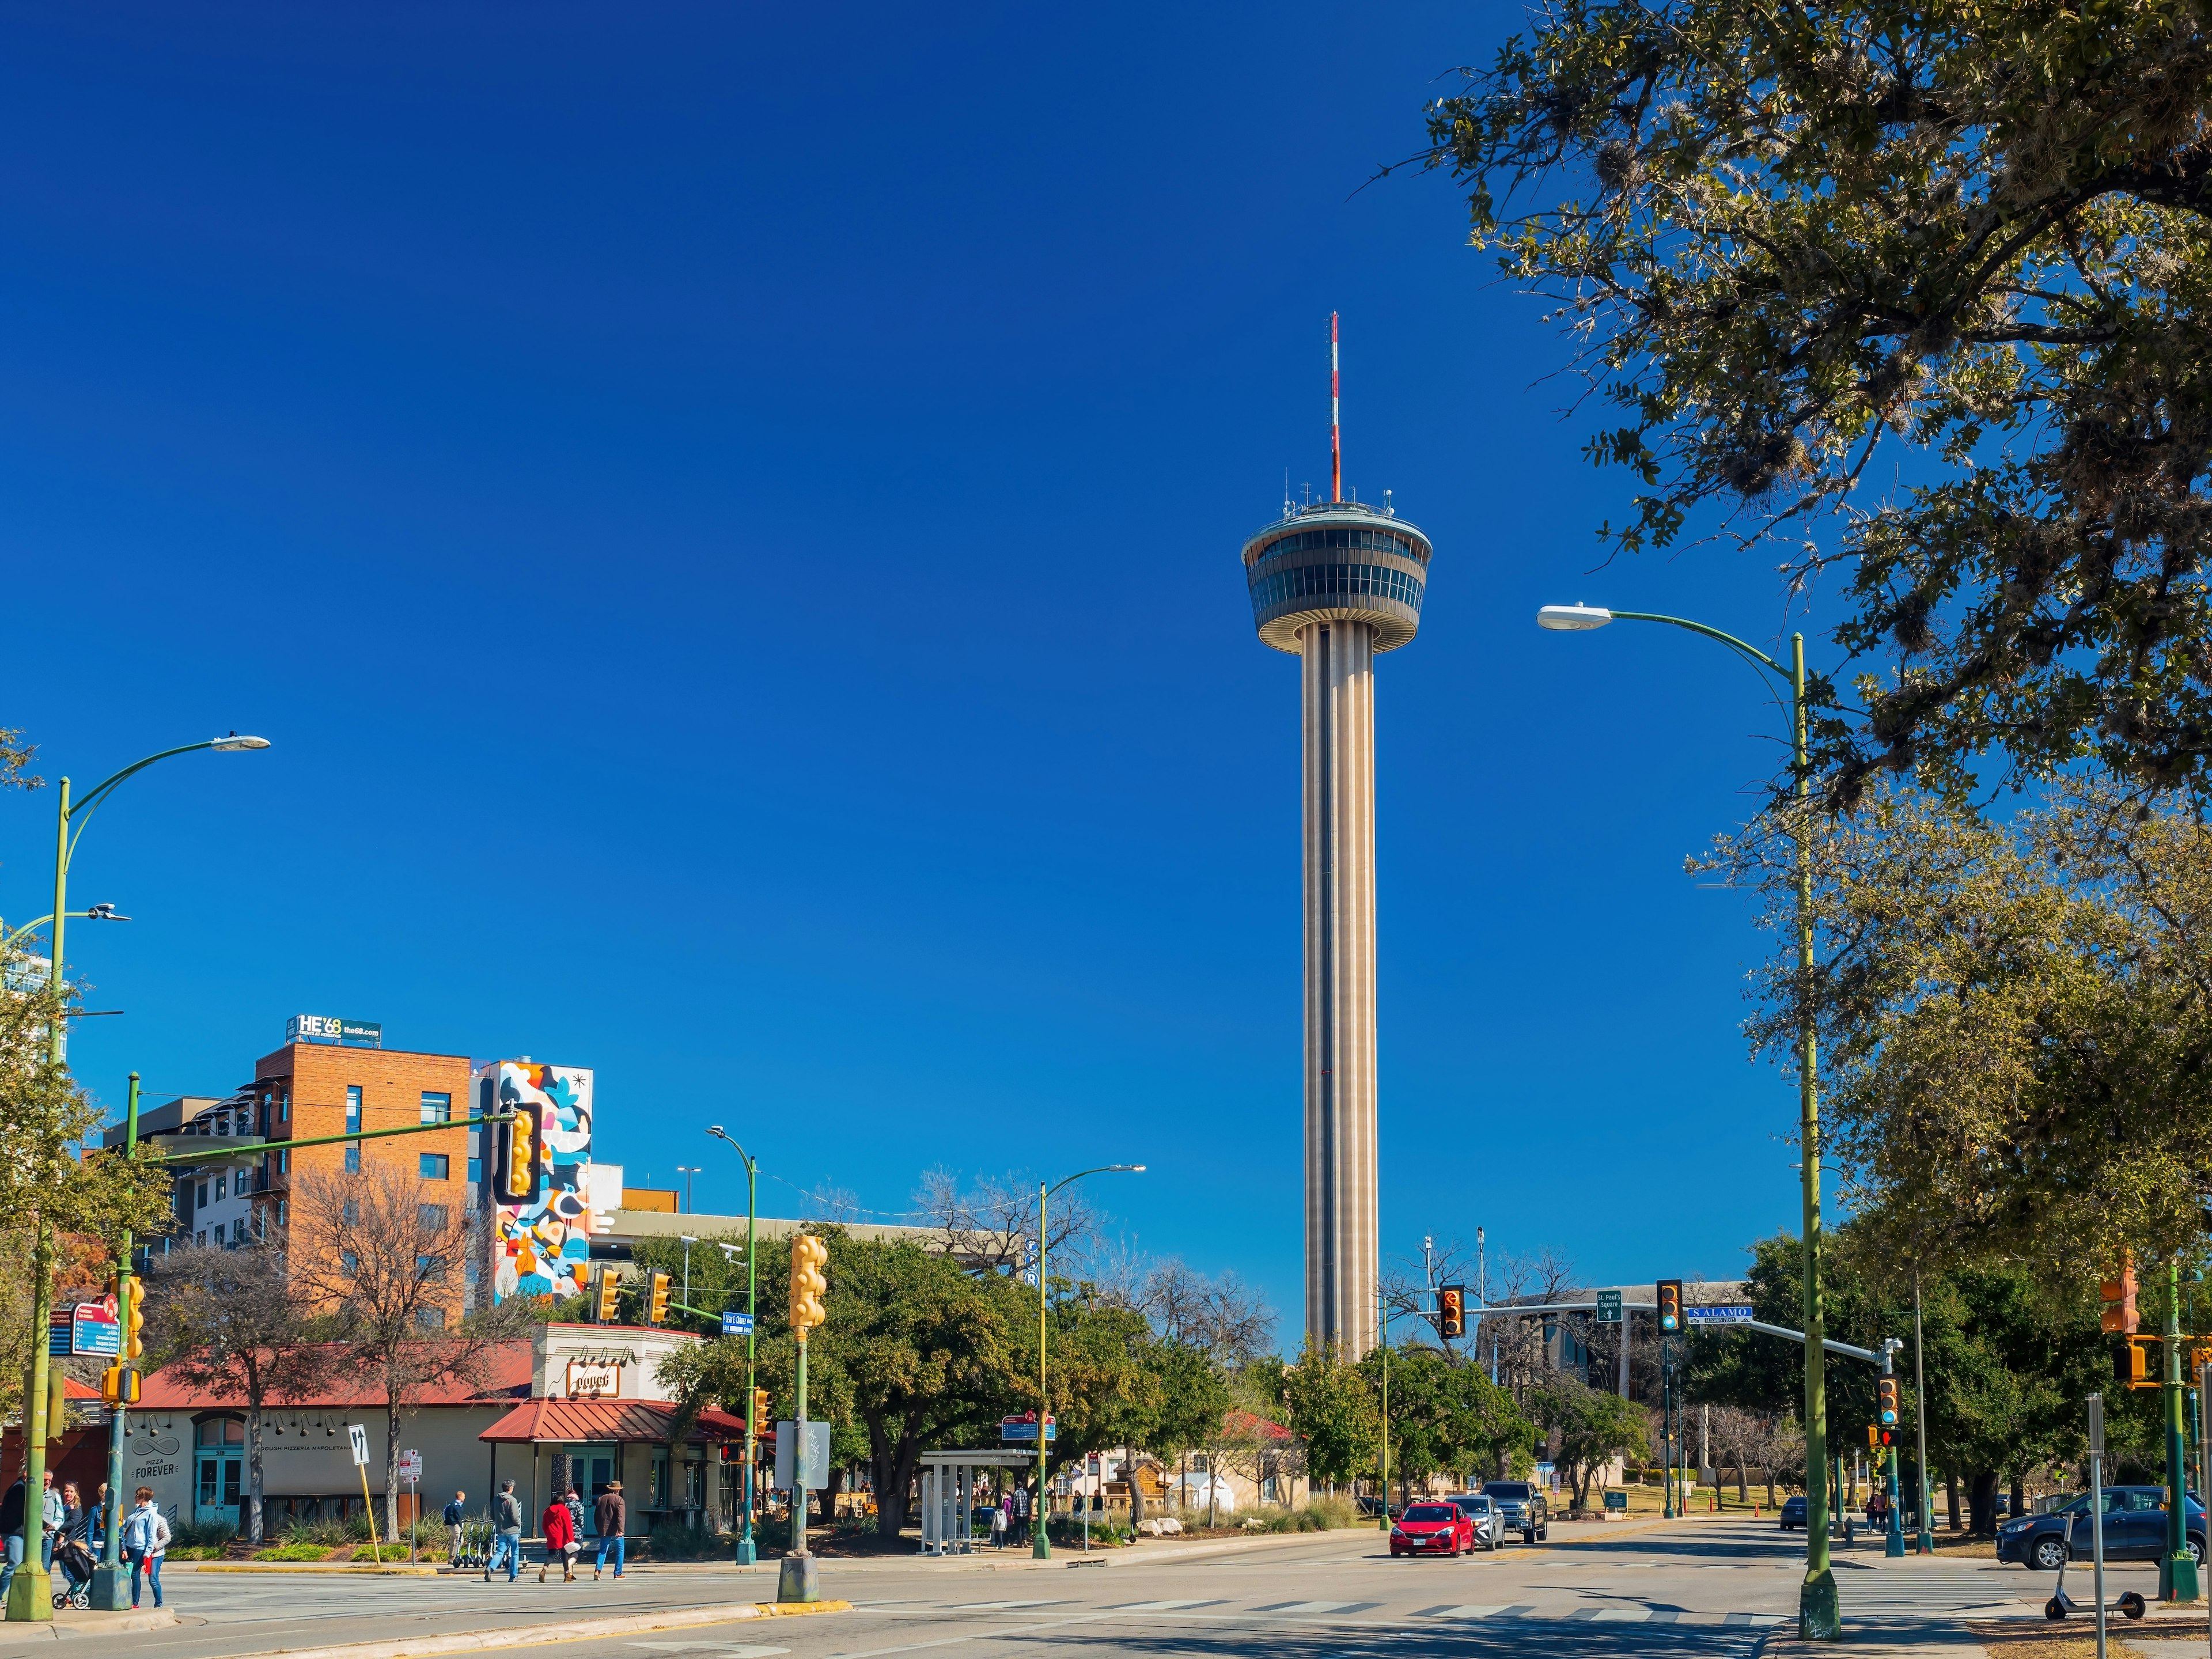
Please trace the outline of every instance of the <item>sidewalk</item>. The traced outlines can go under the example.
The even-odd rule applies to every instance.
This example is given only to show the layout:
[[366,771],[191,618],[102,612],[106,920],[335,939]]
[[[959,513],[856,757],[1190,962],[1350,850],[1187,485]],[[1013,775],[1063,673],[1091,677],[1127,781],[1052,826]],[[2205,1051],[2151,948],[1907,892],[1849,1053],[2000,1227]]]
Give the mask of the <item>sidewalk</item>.
[[[804,1604],[755,1603],[708,1607],[673,1608],[651,1613],[527,1626],[510,1626],[437,1635],[308,1648],[289,1646],[264,1651],[287,1655],[289,1659],[410,1659],[543,1643],[565,1643],[751,1620],[825,1614],[852,1610],[849,1601],[828,1600]],[[243,1650],[233,1650],[229,1659],[249,1659]]]

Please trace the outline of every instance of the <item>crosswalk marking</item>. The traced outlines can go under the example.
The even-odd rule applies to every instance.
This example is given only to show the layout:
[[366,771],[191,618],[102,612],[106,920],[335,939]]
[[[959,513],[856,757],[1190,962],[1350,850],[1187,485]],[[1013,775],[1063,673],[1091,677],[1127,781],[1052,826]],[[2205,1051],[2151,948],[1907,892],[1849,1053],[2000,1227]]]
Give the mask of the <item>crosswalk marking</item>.
[[1181,1611],[1223,1605],[1222,1599],[1209,1600],[1158,1600],[1115,1605],[1110,1610],[1129,1612],[1151,1611]]
[[1469,1604],[1453,1605],[1446,1604],[1420,1610],[1415,1616],[1438,1619],[1465,1620],[1485,1619],[1498,1614],[1505,1610],[1503,1604],[1476,1605]]
[[1267,1605],[1255,1608],[1256,1612],[1316,1614],[1341,1611],[1354,1607],[1353,1603],[1333,1601],[1303,1601]]
[[1006,1600],[957,1604],[956,1610],[1016,1610],[1039,1607],[1067,1605],[1064,1601],[1046,1599]]

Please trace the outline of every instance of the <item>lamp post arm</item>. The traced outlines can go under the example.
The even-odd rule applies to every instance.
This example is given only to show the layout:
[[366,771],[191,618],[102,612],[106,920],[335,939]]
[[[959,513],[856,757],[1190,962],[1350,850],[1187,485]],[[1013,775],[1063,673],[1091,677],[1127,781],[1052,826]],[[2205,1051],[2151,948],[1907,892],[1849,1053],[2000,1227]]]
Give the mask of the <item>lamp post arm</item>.
[[64,855],[64,867],[73,857],[74,848],[94,811],[116,787],[137,773],[162,760],[187,753],[211,748],[216,740],[210,739],[177,747],[152,755],[116,772],[81,795],[67,809],[67,818],[76,824],[74,832],[69,836]]
[[1790,672],[1773,658],[1747,642],[1712,627],[1691,620],[1656,613],[1643,613],[1613,609],[1610,613],[1614,619],[1649,621],[1678,627],[1717,641],[1787,682],[1790,678]]

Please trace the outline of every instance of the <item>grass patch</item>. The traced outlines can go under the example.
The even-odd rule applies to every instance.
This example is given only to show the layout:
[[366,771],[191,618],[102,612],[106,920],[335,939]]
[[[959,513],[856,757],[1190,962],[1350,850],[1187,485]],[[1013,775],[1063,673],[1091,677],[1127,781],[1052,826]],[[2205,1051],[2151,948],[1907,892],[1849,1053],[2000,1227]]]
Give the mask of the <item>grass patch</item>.
[[281,1561],[324,1561],[331,1554],[331,1546],[304,1541],[287,1541],[277,1545],[258,1551],[253,1559],[259,1560]]

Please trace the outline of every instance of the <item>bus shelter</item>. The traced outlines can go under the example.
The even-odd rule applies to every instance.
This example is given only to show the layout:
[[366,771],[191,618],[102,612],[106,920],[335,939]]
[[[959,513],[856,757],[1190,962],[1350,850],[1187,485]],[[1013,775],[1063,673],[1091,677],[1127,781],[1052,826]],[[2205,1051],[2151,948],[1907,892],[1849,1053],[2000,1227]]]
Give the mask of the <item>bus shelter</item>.
[[921,1551],[924,1555],[943,1556],[974,1553],[972,1496],[977,1470],[989,1468],[1033,1469],[1036,1462],[1036,1450],[1012,1449],[922,1452],[919,1459]]

